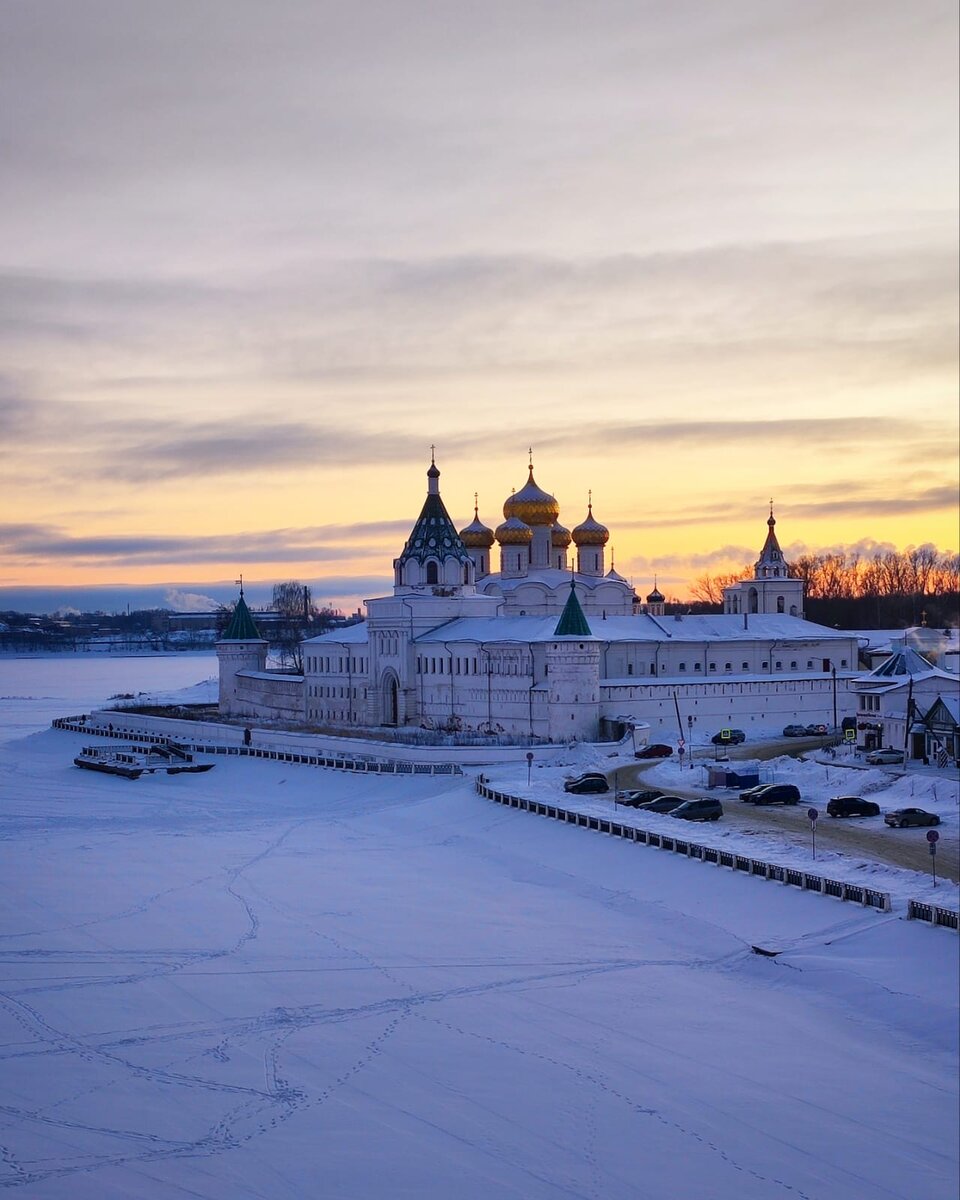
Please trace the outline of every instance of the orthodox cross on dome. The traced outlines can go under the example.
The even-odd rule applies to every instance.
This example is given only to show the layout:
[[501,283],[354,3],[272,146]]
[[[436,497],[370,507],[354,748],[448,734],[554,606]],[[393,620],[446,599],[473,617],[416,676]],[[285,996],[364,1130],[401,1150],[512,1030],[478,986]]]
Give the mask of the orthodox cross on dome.
[[533,468],[532,455],[532,446],[528,448],[528,466],[531,472]]
[[435,465],[435,444],[431,444],[430,448],[431,450],[431,466]]
[[474,496],[475,504],[474,508],[474,512],[475,518],[478,518],[478,494],[475,490]]
[[239,577],[235,582],[239,587],[239,592],[241,599],[244,595],[243,586],[243,582],[242,571]]

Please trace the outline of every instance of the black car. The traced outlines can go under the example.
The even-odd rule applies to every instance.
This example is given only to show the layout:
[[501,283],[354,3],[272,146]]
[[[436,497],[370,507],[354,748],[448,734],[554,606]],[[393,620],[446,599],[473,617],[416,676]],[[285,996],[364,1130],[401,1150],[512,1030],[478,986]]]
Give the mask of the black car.
[[628,807],[637,807],[650,801],[658,799],[664,795],[661,791],[652,789],[626,791],[617,797],[617,802]]
[[679,797],[662,795],[656,799],[642,803],[637,806],[639,811],[644,811],[660,813],[667,813],[672,811],[686,802],[683,798]]
[[940,824],[940,816],[915,807],[910,807],[891,811],[884,814],[884,820],[887,825],[901,828],[911,826],[934,826]]
[[828,732],[828,728],[825,724],[819,723],[814,723],[805,727],[805,733],[809,736],[825,736]]
[[755,805],[764,805],[776,803],[781,803],[787,805],[795,805],[799,803],[801,796],[798,788],[791,784],[770,784],[756,790],[750,789],[749,793],[742,794],[741,798]]
[[718,820],[723,814],[723,809],[719,800],[712,798],[690,799],[669,812],[672,817],[687,820]]
[[634,754],[637,759],[648,759],[663,758],[671,756],[672,752],[672,747],[664,744],[651,744],[643,747]]
[[589,772],[564,782],[564,790],[569,793],[580,794],[596,794],[609,792],[609,784],[603,773]]
[[734,745],[743,743],[746,739],[746,735],[744,731],[739,729],[725,729],[711,737],[711,742],[716,745]]
[[865,800],[859,797],[846,796],[832,798],[828,801],[826,813],[832,817],[875,816],[880,815],[880,808],[876,803]]
[[756,794],[771,786],[769,783],[759,783],[739,793],[740,800],[745,801],[751,801]]

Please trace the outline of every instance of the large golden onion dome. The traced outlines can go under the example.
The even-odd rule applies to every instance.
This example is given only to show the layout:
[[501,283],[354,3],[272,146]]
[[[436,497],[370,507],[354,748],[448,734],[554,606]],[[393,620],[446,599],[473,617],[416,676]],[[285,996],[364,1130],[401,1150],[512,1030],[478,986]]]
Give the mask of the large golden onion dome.
[[516,517],[511,516],[495,530],[496,541],[501,545],[522,545],[529,544],[533,537],[533,530],[526,524]]
[[576,546],[605,545],[610,536],[609,531],[605,526],[596,521],[592,514],[592,499],[588,506],[588,514],[586,519],[579,525],[575,527],[572,533],[572,538]]
[[478,507],[476,494],[475,496],[474,520],[463,529],[459,531],[459,535],[464,545],[468,548],[490,548],[494,543],[494,531],[483,524],[478,517]]
[[520,491],[513,494],[504,504],[503,510],[505,518],[515,517],[530,526],[552,525],[558,518],[560,509],[557,500],[538,486],[533,478],[533,467],[530,463],[528,481]]
[[551,544],[553,548],[560,549],[565,549],[571,544],[571,536],[570,531],[563,526],[557,521],[555,521],[552,528],[551,535]]

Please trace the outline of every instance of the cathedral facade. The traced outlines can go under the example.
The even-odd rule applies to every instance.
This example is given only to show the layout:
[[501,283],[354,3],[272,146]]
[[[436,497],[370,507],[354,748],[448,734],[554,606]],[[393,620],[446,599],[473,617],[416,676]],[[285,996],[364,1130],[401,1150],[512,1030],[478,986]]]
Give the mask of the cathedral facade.
[[570,531],[561,524],[558,500],[536,485],[531,461],[527,484],[503,503],[504,522],[491,529],[480,520],[476,504],[472,523],[457,531],[440,495],[440,470],[430,461],[424,505],[394,566],[393,594],[366,601],[367,620],[304,642],[302,677],[266,670],[266,644],[258,635],[242,598],[220,643],[220,709],[225,715],[295,719],[306,727],[343,732],[408,727],[553,741],[590,740],[619,736],[631,725],[650,725],[653,737],[705,737],[727,723],[747,727],[752,722],[833,721],[839,693],[841,716],[852,708],[847,682],[858,672],[857,638],[803,620],[803,580],[791,579],[776,537],[772,507],[766,539],[752,577],[724,591],[724,614],[664,617],[664,597],[655,586],[642,603],[629,582],[605,563],[609,530],[594,517],[592,499],[583,520]]

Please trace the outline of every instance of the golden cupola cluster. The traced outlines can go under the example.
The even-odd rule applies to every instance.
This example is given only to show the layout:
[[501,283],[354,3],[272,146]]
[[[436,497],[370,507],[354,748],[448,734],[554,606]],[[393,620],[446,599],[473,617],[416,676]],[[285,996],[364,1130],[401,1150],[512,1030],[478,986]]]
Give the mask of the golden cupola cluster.
[[578,546],[602,546],[606,544],[610,535],[608,528],[600,523],[592,516],[592,495],[588,505],[588,513],[586,519],[572,530],[572,540]]

